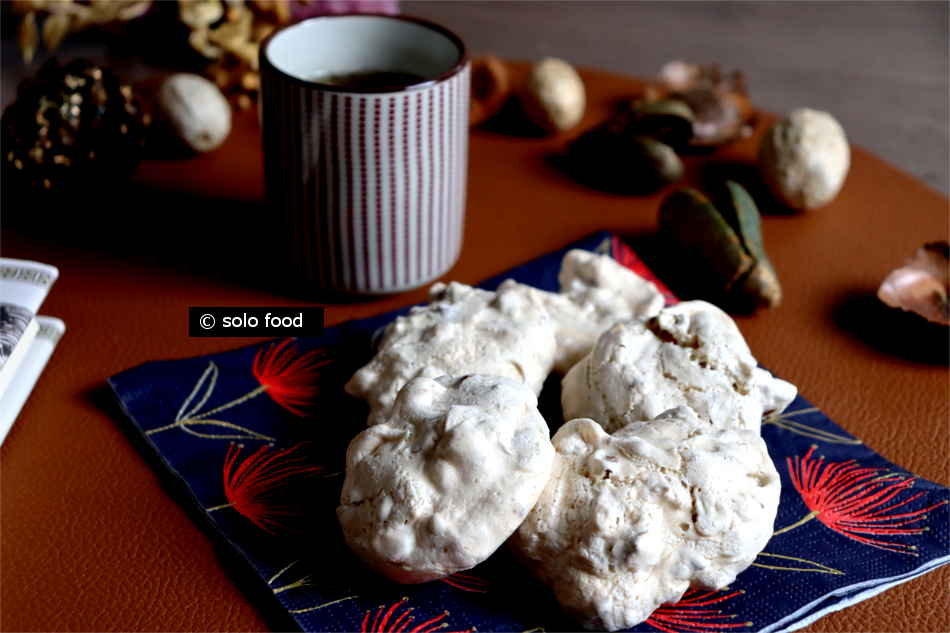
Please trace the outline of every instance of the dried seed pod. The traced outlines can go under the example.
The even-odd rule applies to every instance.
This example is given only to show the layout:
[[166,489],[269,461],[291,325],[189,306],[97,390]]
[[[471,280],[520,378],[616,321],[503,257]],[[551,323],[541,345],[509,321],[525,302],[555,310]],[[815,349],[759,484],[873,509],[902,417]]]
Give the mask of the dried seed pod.
[[735,71],[723,75],[717,65],[700,65],[676,60],[666,64],[661,70],[657,84],[648,88],[648,98],[655,99],[664,97],[677,99],[687,103],[693,114],[693,135],[689,144],[695,147],[712,147],[724,144],[751,133],[754,113],[748,98],[742,73]]
[[693,123],[694,117],[691,109],[685,102],[675,99],[661,99],[656,101],[633,101],[625,105],[607,124],[607,128],[613,133],[626,135],[651,137],[674,148],[680,148],[687,144],[693,135]]
[[533,66],[525,83],[519,93],[520,100],[525,114],[531,121],[542,129],[550,133],[565,131],[577,125],[583,116],[586,105],[586,95],[583,82],[576,70],[565,61],[554,58],[545,58]]
[[707,197],[693,188],[681,188],[668,195],[661,204],[659,212],[659,233],[696,265],[695,274],[706,283],[700,284],[714,289],[717,293],[727,291],[747,274],[754,267],[754,259],[748,254],[740,238]]
[[176,73],[163,80],[158,92],[158,103],[163,121],[169,126],[179,139],[194,151],[203,152],[215,149],[226,139],[231,127],[231,110],[227,101],[215,84],[201,76],[185,73]]
[[850,166],[850,149],[842,126],[828,113],[805,108],[794,111],[769,129],[762,141],[758,159],[763,178],[778,199],[792,209],[807,210],[819,208],[832,201],[842,186]]
[[471,67],[471,88],[470,125],[475,126],[494,116],[502,107],[511,94],[511,84],[507,68],[499,58],[491,55],[487,55],[473,60]]
[[685,188],[672,192],[661,204],[659,215],[660,233],[690,265],[690,276],[712,298],[721,298],[741,309],[777,306],[781,300],[781,289],[775,272],[765,252],[762,240],[759,212],[750,195],[739,185],[733,182],[726,182],[726,195],[720,203],[721,211],[704,195],[693,189]]
[[903,266],[892,271],[885,279],[878,290],[878,297],[888,306],[914,312],[930,321],[944,325],[950,325],[950,256],[950,244],[946,241],[926,243],[907,260]]
[[582,135],[568,147],[568,158],[571,170],[583,182],[595,188],[618,193],[639,194],[651,193],[680,178],[683,172],[682,162],[671,147],[654,139],[643,137],[631,137],[612,133],[606,127],[601,126]]
[[5,109],[1,121],[3,154],[3,187],[29,195],[41,191],[48,191],[56,195],[74,195],[76,191],[95,190],[105,182],[111,185],[130,174],[141,157],[150,118],[143,112],[135,93],[107,68],[84,60],[75,60],[62,64],[52,58],[35,75],[21,84],[16,100]]
[[754,259],[756,263],[743,282],[742,293],[753,299],[756,304],[767,307],[773,307],[780,304],[782,297],[781,287],[773,266],[765,251],[762,235],[760,214],[754,201],[744,187],[732,181],[726,181],[727,195],[721,209],[728,222],[735,228],[747,251]]

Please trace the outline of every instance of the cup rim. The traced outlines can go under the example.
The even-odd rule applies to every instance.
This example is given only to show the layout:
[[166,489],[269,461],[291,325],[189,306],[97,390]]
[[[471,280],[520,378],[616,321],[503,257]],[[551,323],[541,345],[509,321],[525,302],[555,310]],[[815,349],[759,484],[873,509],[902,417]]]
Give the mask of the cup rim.
[[[467,49],[462,39],[453,31],[431,20],[408,15],[373,12],[346,12],[312,17],[280,27],[264,39],[259,49],[259,64],[261,69],[275,72],[283,78],[318,91],[357,94],[382,94],[399,93],[426,88],[446,80],[458,74],[469,61]],[[274,38],[287,29],[297,26],[306,22],[321,20],[329,20],[346,17],[375,17],[415,23],[440,33],[448,38],[455,46],[459,53],[458,61],[449,69],[432,78],[404,85],[383,89],[372,89],[345,87],[302,79],[283,71],[271,62],[268,55],[268,50]]]

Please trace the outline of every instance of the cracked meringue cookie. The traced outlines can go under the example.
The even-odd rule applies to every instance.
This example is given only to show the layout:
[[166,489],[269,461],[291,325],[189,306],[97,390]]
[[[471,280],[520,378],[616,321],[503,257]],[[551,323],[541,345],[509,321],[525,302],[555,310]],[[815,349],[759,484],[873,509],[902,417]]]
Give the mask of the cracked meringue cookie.
[[780,480],[762,439],[753,431],[735,428],[715,429],[700,421],[690,409],[680,406],[650,421],[630,423],[610,435],[591,419],[577,419],[566,423],[554,436],[556,455],[549,482],[534,508],[509,542],[516,552],[555,593],[560,605],[588,629],[613,631],[629,628],[646,619],[660,604],[676,602],[691,585],[720,590],[748,567],[770,539],[779,501]]
[[431,304],[412,309],[408,316],[400,317],[386,329],[376,356],[350,379],[345,388],[348,394],[367,400],[370,406],[369,426],[387,417],[399,390],[413,377],[470,374],[498,375],[521,380],[538,394],[552,367],[563,373],[589,352],[600,334],[616,322],[635,318],[643,319],[656,315],[665,301],[655,286],[607,256],[574,249],[564,257],[559,277],[562,293],[551,293],[506,279],[494,293],[458,283],[435,284],[430,291]]
[[653,283],[641,277],[610,257],[579,249],[568,251],[563,260],[559,275],[560,295],[550,295],[567,299],[570,305],[559,299],[551,300],[549,310],[558,325],[558,353],[555,367],[562,373],[566,372],[589,352],[600,335],[608,328],[618,322],[633,319],[647,319],[656,315],[664,305],[664,298]]
[[408,315],[400,317],[387,327],[374,358],[351,377],[345,388],[348,394],[367,400],[371,408],[368,425],[376,424],[388,418],[398,392],[412,377],[423,376],[433,378],[443,375],[481,374],[506,377],[525,383],[537,396],[553,365],[557,349],[555,325],[547,311],[520,289],[525,287],[508,280],[494,293],[458,283],[435,284],[430,291],[431,303],[412,309]]
[[400,392],[390,418],[361,432],[349,445],[346,460],[346,475],[337,514],[349,547],[382,575],[402,584],[426,582],[469,569],[488,558],[510,536],[531,510],[546,484],[554,456],[546,422],[537,410],[535,393],[524,384],[503,377],[470,375],[460,378],[444,376],[434,380],[420,376],[408,382]]
[[588,356],[572,368],[562,381],[562,406],[566,419],[585,417],[597,420],[610,432],[629,422],[652,418],[672,407],[687,405],[704,421],[718,427],[737,426],[758,431],[763,414],[783,411],[797,394],[796,387],[760,368],[733,320],[717,307],[702,301],[689,301],[663,309],[657,316],[644,322],[633,321],[617,324],[602,335]]

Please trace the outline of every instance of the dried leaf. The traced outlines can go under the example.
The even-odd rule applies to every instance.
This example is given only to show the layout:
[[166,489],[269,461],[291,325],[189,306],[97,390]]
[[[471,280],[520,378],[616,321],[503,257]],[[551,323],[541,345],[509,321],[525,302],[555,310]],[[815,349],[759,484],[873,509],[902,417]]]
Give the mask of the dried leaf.
[[18,45],[24,60],[28,63],[34,58],[38,44],[39,38],[36,15],[36,12],[29,12],[23,16],[18,27]]
[[12,5],[14,13],[21,15],[25,15],[33,12],[47,10],[47,2],[44,0],[13,0]]
[[647,92],[649,98],[654,100],[663,96],[679,99],[687,103],[694,115],[692,145],[698,147],[719,145],[730,142],[751,132],[750,124],[753,112],[747,95],[743,75],[737,71],[723,75],[717,65],[699,65],[677,60],[664,65],[659,75],[657,85]]
[[61,13],[55,13],[50,15],[44,20],[42,28],[42,35],[44,44],[49,52],[56,50],[64,38],[69,34],[72,23],[72,19],[69,15]]
[[182,22],[193,29],[203,29],[208,27],[219,20],[224,16],[224,8],[222,4],[219,0],[179,0],[179,15]]
[[150,0],[132,0],[123,5],[117,12],[117,19],[124,21],[129,21],[143,16],[151,7],[152,1]]
[[228,12],[228,20],[210,31],[209,40],[227,50],[233,50],[250,41],[253,13],[243,8],[235,11],[236,7],[231,7]]
[[209,41],[209,31],[206,29],[197,29],[190,32],[188,39],[190,46],[205,57],[209,59],[216,59],[222,55],[222,49],[214,45]]
[[935,323],[950,325],[950,302],[947,297],[950,293],[950,244],[946,241],[928,243],[920,248],[900,267],[891,272],[882,283],[877,293],[882,302],[892,307],[914,312]]

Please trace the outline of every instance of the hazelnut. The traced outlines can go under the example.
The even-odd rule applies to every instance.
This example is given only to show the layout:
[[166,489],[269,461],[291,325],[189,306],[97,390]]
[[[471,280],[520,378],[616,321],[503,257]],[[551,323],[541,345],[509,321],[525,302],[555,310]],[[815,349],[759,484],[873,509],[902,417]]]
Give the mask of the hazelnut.
[[803,108],[794,111],[767,131],[760,146],[758,161],[763,178],[773,193],[781,202],[794,209],[809,210],[824,206],[836,196],[846,177],[850,162],[850,149],[842,126],[829,113]]
[[519,94],[520,101],[526,116],[535,124],[547,132],[552,133],[569,130],[580,121],[584,113],[586,102],[584,84],[576,70],[565,61],[554,58],[546,58],[535,64]]
[[227,137],[231,128],[231,109],[226,99],[215,84],[201,76],[185,73],[176,73],[163,80],[158,92],[158,103],[163,119],[175,134],[191,149],[198,152],[206,152],[217,148]]

